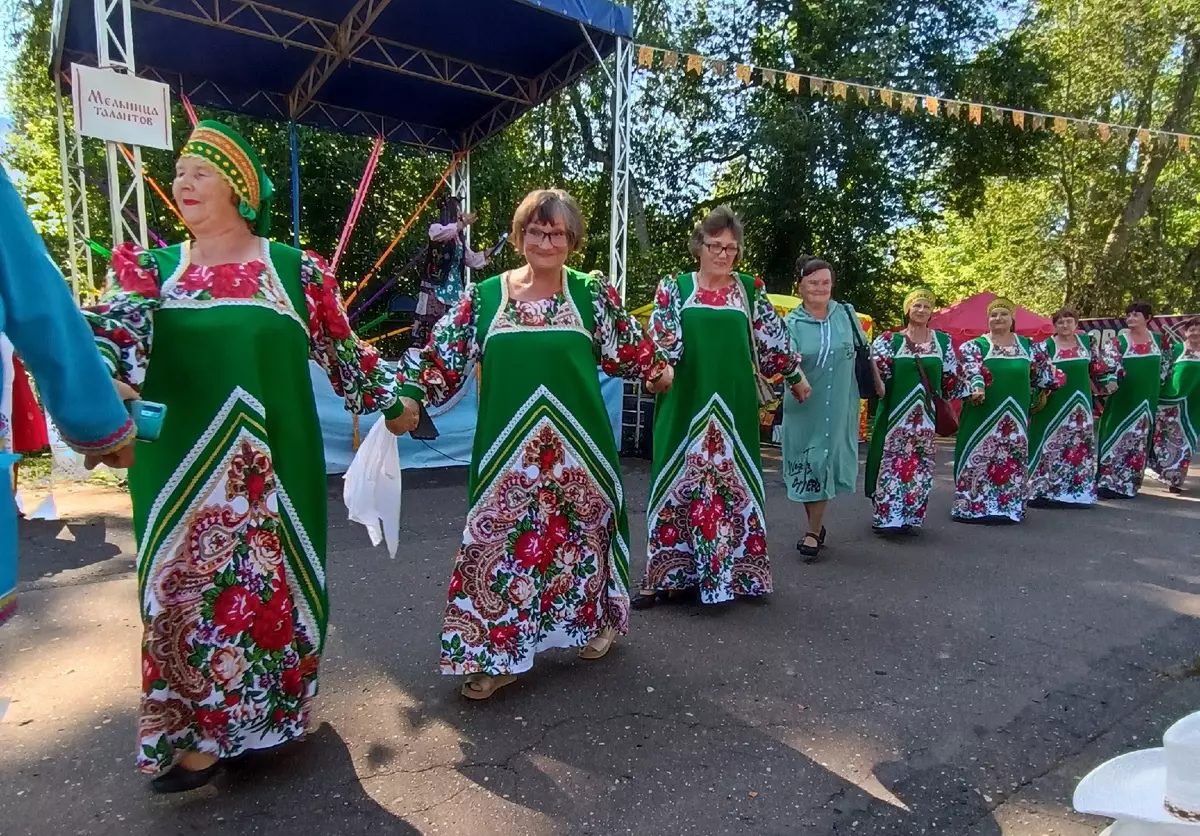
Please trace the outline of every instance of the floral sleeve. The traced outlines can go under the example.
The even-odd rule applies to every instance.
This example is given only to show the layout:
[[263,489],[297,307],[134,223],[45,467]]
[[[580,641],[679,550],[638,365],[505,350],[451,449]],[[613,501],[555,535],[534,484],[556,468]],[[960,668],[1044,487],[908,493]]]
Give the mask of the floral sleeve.
[[1055,366],[1043,343],[1031,343],[1028,348],[1031,354],[1030,375],[1032,388],[1052,393],[1066,384],[1065,374]]
[[592,277],[589,284],[593,292],[595,322],[593,340],[599,354],[601,369],[610,376],[647,381],[659,376],[669,363],[667,354],[643,330],[637,320],[626,311],[616,290],[608,283]]
[[135,244],[126,242],[115,248],[108,273],[107,287],[98,305],[83,309],[83,315],[91,328],[96,345],[112,376],[139,388],[144,381],[152,343],[154,313],[161,305],[159,270],[151,254]]
[[765,286],[761,279],[756,278],[754,285],[753,314],[753,332],[757,350],[760,374],[769,380],[781,375],[787,385],[794,385],[802,379],[801,365],[802,357],[792,349],[789,332],[771,302]]
[[654,306],[650,321],[651,335],[670,363],[674,365],[680,362],[684,348],[681,321],[681,298],[677,278],[670,275],[661,281],[655,293]]
[[952,398],[959,387],[962,374],[962,369],[958,353],[948,340],[943,344],[935,331],[934,338],[937,342],[942,354],[942,367],[941,386],[942,398]]
[[450,402],[467,380],[468,370],[480,356],[476,327],[478,303],[477,285],[472,284],[464,289],[459,299],[433,328],[429,342],[423,347],[412,346],[401,360],[400,379],[402,396],[437,406]]
[[1096,388],[1103,392],[1117,383],[1123,370],[1119,346],[1115,341],[1106,341],[1099,339],[1089,341],[1090,357],[1090,373]]
[[884,333],[875,339],[872,346],[872,358],[879,372],[881,379],[886,383],[892,378],[895,355],[893,344],[894,333],[889,331]]
[[335,391],[345,399],[347,409],[356,415],[382,411],[387,418],[396,417],[402,410],[398,403],[398,385],[394,374],[381,360],[377,350],[363,342],[354,334],[345,311],[337,281],[332,269],[322,257],[312,252],[304,252],[301,259],[301,283],[306,299],[311,358],[325,370]]
[[981,348],[977,341],[971,340],[961,345],[958,350],[960,370],[958,380],[958,385],[952,396],[958,398],[968,398],[977,390],[984,390],[989,381],[990,375],[985,365]]

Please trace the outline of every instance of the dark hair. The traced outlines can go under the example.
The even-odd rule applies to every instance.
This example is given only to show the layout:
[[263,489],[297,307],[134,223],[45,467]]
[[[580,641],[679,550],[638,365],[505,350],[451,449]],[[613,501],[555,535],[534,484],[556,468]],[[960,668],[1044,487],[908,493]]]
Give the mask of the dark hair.
[[544,189],[531,192],[522,200],[514,213],[511,230],[511,242],[518,251],[523,251],[525,231],[528,226],[534,223],[551,224],[561,220],[566,228],[567,235],[572,253],[582,245],[585,234],[585,226],[581,210],[574,198],[561,189]]
[[1152,307],[1149,302],[1141,301],[1133,301],[1125,308],[1125,314],[1128,315],[1134,312],[1142,314],[1148,322],[1153,319]]
[[1057,324],[1061,319],[1068,318],[1079,320],[1079,315],[1077,309],[1067,306],[1063,306],[1054,312],[1051,316],[1052,323]]
[[456,223],[461,209],[461,199],[453,194],[446,194],[441,200],[439,206],[439,223],[447,225]]
[[821,270],[828,270],[833,278],[834,272],[830,264],[819,258],[808,255],[802,255],[796,261],[794,277],[797,283],[806,277]]
[[727,230],[732,232],[740,251],[743,244],[743,223],[736,213],[727,205],[720,205],[711,211],[695,228],[689,241],[689,250],[694,258],[699,258],[701,249],[705,242],[705,238],[715,236]]

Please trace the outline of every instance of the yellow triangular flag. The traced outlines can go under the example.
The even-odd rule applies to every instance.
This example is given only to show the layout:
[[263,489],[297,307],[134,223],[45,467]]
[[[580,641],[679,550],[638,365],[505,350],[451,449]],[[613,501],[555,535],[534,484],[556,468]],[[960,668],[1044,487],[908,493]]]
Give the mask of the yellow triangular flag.
[[870,88],[858,85],[855,85],[852,89],[859,100],[865,103],[869,103],[870,99]]
[[916,97],[906,93],[902,98],[902,110],[906,112],[911,112],[915,111],[916,105]]
[[1067,132],[1067,123],[1065,119],[1061,117],[1055,117],[1053,121],[1053,129],[1055,133],[1061,136]]
[[839,81],[833,83],[833,93],[834,97],[843,100],[847,98],[848,90],[847,84]]
[[883,89],[879,91],[880,93],[880,98],[884,105],[889,108],[893,105],[894,95],[893,90]]
[[1111,125],[1104,123],[1097,123],[1096,128],[1099,139],[1104,142],[1108,142],[1111,137]]
[[810,91],[811,95],[819,95],[823,94],[825,87],[825,82],[821,79],[809,77]]
[[1013,111],[1013,122],[1016,127],[1020,129],[1024,129],[1025,123],[1025,113],[1021,111]]
[[945,102],[945,110],[948,116],[954,118],[959,118],[961,111],[960,103],[952,101]]
[[638,51],[638,66],[645,68],[650,68],[653,66],[654,52],[653,48],[648,46],[641,46]]
[[679,61],[679,53],[675,51],[669,51],[664,55],[663,62],[663,66],[667,68],[674,69],[678,67]]
[[703,71],[703,61],[702,56],[691,54],[687,56],[686,69],[688,73],[694,72],[698,75],[702,75]]
[[750,66],[743,64],[737,64],[735,70],[736,77],[744,84],[749,84],[751,80],[752,71]]
[[1148,130],[1144,129],[1140,129],[1137,135],[1138,141],[1143,145],[1148,145],[1151,141],[1151,136]]
[[766,86],[774,86],[777,81],[777,74],[775,70],[765,69],[762,72],[762,83]]
[[1190,148],[1190,136],[1186,135],[1179,135],[1177,138],[1178,149],[1182,152],[1187,153]]
[[981,105],[975,104],[971,104],[969,107],[969,120],[977,125],[981,123],[982,113]]
[[936,97],[930,96],[925,96],[925,108],[930,115],[937,116],[939,111],[939,101]]
[[788,72],[785,77],[786,79],[786,87],[789,92],[798,93],[800,90],[800,76],[797,74]]

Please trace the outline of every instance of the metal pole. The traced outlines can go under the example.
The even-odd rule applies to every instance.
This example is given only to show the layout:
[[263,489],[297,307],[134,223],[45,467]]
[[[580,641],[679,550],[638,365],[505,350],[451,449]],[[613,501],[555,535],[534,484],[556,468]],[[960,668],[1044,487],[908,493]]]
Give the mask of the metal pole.
[[56,72],[54,78],[61,175],[65,213],[65,225],[67,237],[69,271],[72,293],[75,303],[79,304],[79,267],[77,259],[77,248],[75,236],[76,222],[74,210],[74,201],[69,168],[65,121],[62,102],[61,79]]
[[291,165],[292,219],[293,247],[300,249],[300,180],[298,133],[295,121],[290,121],[289,126],[289,134]]
[[617,288],[624,303],[627,289],[628,221],[630,175],[631,99],[633,75],[633,43],[623,38],[617,41],[615,56],[613,111],[613,153],[610,236],[610,282]]

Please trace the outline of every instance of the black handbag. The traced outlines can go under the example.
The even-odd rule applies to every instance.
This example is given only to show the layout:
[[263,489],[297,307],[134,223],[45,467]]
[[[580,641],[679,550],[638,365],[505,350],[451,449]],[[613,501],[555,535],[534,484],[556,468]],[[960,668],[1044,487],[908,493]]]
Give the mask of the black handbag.
[[850,324],[855,353],[854,364],[855,375],[858,389],[861,400],[868,400],[877,396],[869,346],[861,336],[859,323],[851,312],[850,306],[843,303],[842,307]]

